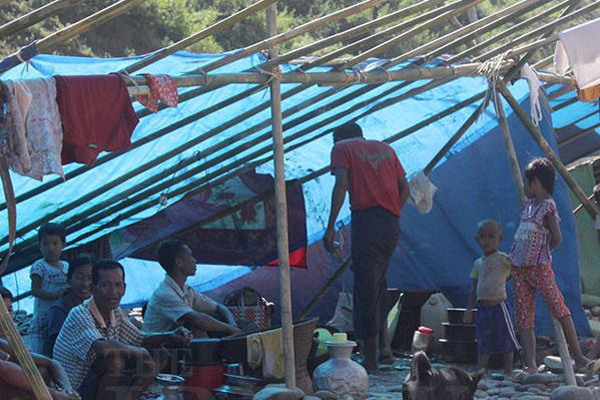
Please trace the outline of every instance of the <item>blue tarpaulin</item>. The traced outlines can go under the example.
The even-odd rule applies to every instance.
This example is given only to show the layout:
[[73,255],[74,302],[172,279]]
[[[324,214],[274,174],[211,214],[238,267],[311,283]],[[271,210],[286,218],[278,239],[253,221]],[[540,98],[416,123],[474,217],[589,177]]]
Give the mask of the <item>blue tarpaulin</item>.
[[[401,220],[403,234],[389,272],[389,286],[407,289],[442,289],[456,306],[465,306],[470,283],[469,272],[480,253],[474,239],[476,225],[481,219],[497,218],[504,226],[504,240],[500,249],[508,252],[518,223],[519,206],[504,144],[492,106],[484,114],[432,172],[431,179],[438,188],[432,213],[423,216],[407,205]],[[246,98],[126,153],[52,189],[18,204],[18,227],[22,227],[183,144],[212,130],[261,103],[269,103],[269,90],[261,89]],[[374,112],[358,120],[367,138],[383,140],[486,89],[488,84],[483,78],[460,78]],[[289,142],[287,147],[318,136],[335,126],[353,119],[387,100],[428,83],[420,80],[379,98],[374,97],[400,84],[396,82],[376,86],[370,92],[354,95],[366,85],[354,85],[284,118],[284,137],[289,138],[304,132],[303,136]],[[292,272],[294,310],[298,313],[329,277],[335,266],[319,244],[326,225],[333,178],[328,174],[303,184],[309,243],[308,270]],[[172,181],[184,171],[215,159],[232,149],[270,131],[268,126],[219,150],[207,151],[234,135],[270,119],[270,110],[266,108],[162,163],[70,210],[56,220],[66,220],[105,200],[118,197],[120,193],[191,157],[202,155],[193,165],[146,186]],[[553,256],[557,280],[573,313],[576,326],[581,334],[590,334],[580,303],[579,265],[575,227],[565,185],[559,177],[555,197],[562,220],[563,242]],[[409,175],[422,170],[480,103],[476,102],[392,144]],[[41,76],[110,73],[129,65],[140,58],[101,59],[40,55],[4,74],[3,78],[33,78]],[[141,119],[132,137],[134,141],[253,86],[232,84]],[[328,165],[332,142],[329,134],[286,153],[286,180],[300,178]],[[266,275],[276,276],[272,268],[237,270],[237,275],[221,287],[210,288],[216,297],[222,297],[227,291],[242,285],[254,285],[276,303],[279,295],[276,280],[264,279]],[[140,73],[158,73],[181,74],[198,68],[225,55],[201,55],[179,52],[143,69]],[[510,126],[521,166],[542,153],[524,127],[506,105]],[[107,224],[116,216],[108,216],[68,237],[68,241],[99,227],[105,228],[85,240],[92,240],[154,215],[166,205],[157,205],[133,215],[112,226]],[[287,99],[285,93],[299,85],[286,83],[283,87],[283,112],[336,88],[313,86]],[[208,168],[199,175],[205,175],[225,167],[258,149],[272,146],[268,140]],[[263,62],[261,54],[244,59],[215,71],[219,73],[240,72]],[[323,318],[331,317],[338,292],[334,288],[323,300],[317,312]],[[538,303],[538,334],[552,335],[551,324],[544,307]],[[39,186],[39,182],[12,174],[17,195]],[[520,80],[510,89],[527,110],[529,106],[527,83]],[[135,291],[133,303],[141,301],[150,294],[156,282],[146,285],[129,285],[127,291]],[[547,108],[541,126],[545,138],[556,148],[551,116]],[[340,222],[349,225],[350,212],[347,203],[340,214]],[[260,173],[273,173],[272,162],[267,162],[256,169]],[[172,185],[168,192],[199,178],[194,176]],[[0,213],[1,232],[6,232],[6,210]],[[19,238],[34,240],[35,230]],[[20,289],[28,289],[29,282],[20,282]],[[343,111],[348,111],[342,118],[331,118]],[[304,121],[296,118],[310,115],[311,119]],[[78,166],[70,165],[65,168],[66,173]],[[348,96],[340,105],[333,102]],[[330,123],[313,126],[330,118]],[[170,199],[169,206],[182,197]],[[181,94],[193,88],[180,88]],[[554,126],[564,124],[554,120]]]

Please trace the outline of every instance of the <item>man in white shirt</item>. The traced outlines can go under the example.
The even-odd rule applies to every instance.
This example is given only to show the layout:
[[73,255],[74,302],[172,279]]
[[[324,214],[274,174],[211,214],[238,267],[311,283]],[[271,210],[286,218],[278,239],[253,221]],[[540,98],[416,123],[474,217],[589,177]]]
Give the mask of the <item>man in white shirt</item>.
[[195,337],[206,337],[211,333],[230,335],[241,332],[228,308],[218,303],[185,284],[188,277],[196,275],[196,262],[189,247],[182,240],[169,240],[161,244],[157,251],[157,257],[160,264],[166,272],[165,278],[150,298],[144,318],[144,323],[142,328],[144,332],[160,332],[177,328],[179,326],[184,326],[191,330]]

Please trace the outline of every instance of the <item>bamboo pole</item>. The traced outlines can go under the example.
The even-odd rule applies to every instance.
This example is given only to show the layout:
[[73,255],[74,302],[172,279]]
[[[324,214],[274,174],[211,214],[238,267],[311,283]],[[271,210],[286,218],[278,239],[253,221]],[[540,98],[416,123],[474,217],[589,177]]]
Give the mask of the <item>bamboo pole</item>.
[[[482,76],[478,71],[482,64],[481,62],[428,68],[418,67],[408,67],[391,71],[376,69],[362,72],[354,71],[302,72],[294,72],[282,74],[281,83],[295,83],[329,85],[380,84],[395,81],[412,81],[471,76]],[[207,85],[211,86],[224,85],[232,83],[249,84],[267,84],[271,78],[269,74],[259,73],[240,73],[236,74],[198,75],[186,75],[173,78],[179,87],[200,86]],[[575,83],[574,79],[549,73],[538,73],[541,81],[570,85]],[[504,61],[501,66],[503,70],[507,70],[516,62],[510,59]],[[131,76],[132,80],[143,85],[146,81],[143,76]],[[517,51],[525,51],[530,48],[528,44]]]
[[351,6],[309,22],[283,33],[275,35],[263,41],[250,46],[239,52],[230,55],[222,59],[213,62],[200,68],[205,72],[209,72],[229,63],[231,63],[247,56],[258,52],[262,50],[270,48],[290,39],[309,32],[352,15],[356,14],[380,4],[385,0],[366,0],[362,2]]
[[422,31],[430,28],[446,20],[451,17],[466,11],[469,8],[481,3],[484,0],[473,0],[472,2],[465,4],[467,5],[458,6],[454,9],[430,20],[401,34],[378,45],[362,53],[348,61],[338,68],[338,70],[342,70],[350,68],[388,49],[393,46],[398,44],[412,37],[416,34]]
[[0,37],[4,37],[18,32],[46,19],[47,18],[69,7],[78,5],[81,2],[77,0],[56,0],[13,20],[1,26],[0,27]]
[[[283,352],[285,368],[285,385],[290,389],[296,388],[296,374],[293,331],[293,320],[291,294],[291,284],[289,258],[289,246],[287,206],[285,177],[281,97],[281,83],[279,78],[280,72],[277,66],[271,83],[271,106],[274,164],[277,244],[280,279],[280,291]],[[273,38],[277,37],[276,3],[267,9],[267,24],[269,36]],[[270,58],[277,57],[276,41],[274,40],[269,47]]]
[[269,61],[262,66],[267,69],[275,65],[280,65],[327,47],[339,42],[343,42],[356,36],[369,33],[380,27],[399,19],[409,16],[441,3],[445,0],[426,0],[419,3],[411,5],[400,10],[391,13],[347,30],[319,40],[279,56]]
[[[526,200],[524,192],[524,186],[516,154],[510,133],[510,131],[502,103],[500,98],[496,95],[494,103],[496,108],[506,145],[510,164],[517,193],[519,197],[520,204],[523,205]],[[571,359],[567,346],[563,330],[561,325],[557,319],[553,316],[551,310],[549,310],[553,322],[557,343],[566,380],[569,385],[576,385],[576,382]],[[506,87],[501,84],[499,88],[504,96],[505,91],[510,93]],[[538,131],[540,139],[544,140],[540,133]],[[517,110],[511,105],[516,113]],[[545,152],[547,150],[542,146]]]
[[545,34],[557,27],[578,17],[584,15],[597,8],[600,7],[600,1],[594,1],[594,2],[578,10],[561,17],[514,39],[509,42],[474,58],[473,61],[480,61],[488,59],[498,54],[504,53],[516,45],[531,39],[541,34]]
[[[65,42],[106,22],[111,19],[128,11],[146,0],[121,0],[87,17],[40,40],[36,44],[36,52],[41,53],[50,52],[56,45]],[[2,68],[0,73],[6,72],[9,68]],[[14,54],[12,55],[18,55],[18,52]]]
[[399,56],[392,59],[384,65],[388,68],[403,63],[419,55],[422,55],[432,50],[439,50],[440,46],[446,45],[452,42],[454,44],[461,44],[478,37],[483,33],[500,25],[520,14],[525,12],[526,9],[532,7],[539,7],[553,0],[523,0],[518,3],[514,4],[488,16],[436,39],[428,42]]
[[13,322],[12,317],[7,308],[4,301],[0,301],[0,331],[4,334],[16,356],[18,362],[24,372],[28,382],[30,384],[36,399],[41,400],[52,400],[50,393],[28,350],[25,345]]
[[[579,139],[588,135],[591,133],[596,132],[596,129],[600,127],[600,123],[596,124],[595,124],[589,128],[588,128],[573,135],[559,142],[558,145],[559,149],[565,146],[574,142]],[[596,113],[597,115],[597,110]]]
[[[519,60],[515,66],[513,66],[503,78],[503,82],[510,82],[516,78],[520,73],[521,69],[533,56],[538,49],[539,48],[534,48],[530,50]],[[554,26],[554,27],[546,32],[542,35],[542,39],[547,38],[551,38],[556,31],[558,26]],[[579,3],[574,3],[567,8],[561,15],[560,17],[566,16],[577,7]],[[555,38],[552,42],[558,40],[558,35],[554,34]]]
[[504,85],[500,85],[498,89],[510,105],[513,110],[518,116],[529,132],[564,179],[567,186],[571,189],[574,194],[584,206],[591,217],[593,221],[596,216],[596,210],[592,203],[586,199],[588,198],[574,179],[569,173],[558,157],[553,151],[546,141],[537,127],[531,121],[529,117],[509,91]]
[[512,175],[520,205],[522,206],[526,200],[523,181],[516,153],[510,131],[504,108],[501,100],[497,94],[495,94],[493,101],[504,140]]
[[541,60],[534,64],[532,68],[536,69],[537,70],[541,69],[553,63],[554,59],[554,56],[552,55],[549,56]]
[[[441,7],[403,22],[341,48],[318,58],[314,61],[308,63],[301,67],[302,70],[307,70],[311,68],[315,65],[320,65],[344,54],[351,54],[357,50],[366,46],[370,46],[374,43],[385,38],[404,32],[411,28],[416,29],[423,25],[417,25],[422,24],[437,18],[441,15],[445,15],[446,19],[450,17],[453,10],[457,7],[466,4],[471,4],[471,0],[460,0]],[[426,28],[422,28],[411,32],[414,34]]]
[[179,50],[184,49],[197,42],[236,24],[245,18],[258,12],[275,3],[278,0],[261,0],[244,9],[204,29],[169,46],[154,52],[140,60],[119,71],[130,74],[174,53]]
[[125,13],[146,0],[121,0],[85,18],[46,37],[41,39],[37,42],[36,47],[38,53],[44,53],[53,49],[56,44],[65,42],[104,23],[115,17]]
[[[475,46],[472,46],[461,52],[449,58],[447,62],[451,64],[457,62],[466,58],[478,51],[492,45],[516,32],[520,32],[524,28],[529,27],[541,20],[555,13],[572,4],[577,4],[580,0],[566,0],[559,4],[546,10],[499,33],[483,41]],[[426,56],[427,58],[431,58],[443,53],[454,47],[453,43],[451,43],[439,49],[437,49]],[[456,42],[457,45],[461,43]]]
[[482,103],[471,115],[452,137],[448,141],[433,158],[426,166],[423,171],[425,175],[429,175],[437,164],[448,152],[460,139],[472,125],[476,122],[479,117],[485,110],[487,107],[489,101],[485,97]]

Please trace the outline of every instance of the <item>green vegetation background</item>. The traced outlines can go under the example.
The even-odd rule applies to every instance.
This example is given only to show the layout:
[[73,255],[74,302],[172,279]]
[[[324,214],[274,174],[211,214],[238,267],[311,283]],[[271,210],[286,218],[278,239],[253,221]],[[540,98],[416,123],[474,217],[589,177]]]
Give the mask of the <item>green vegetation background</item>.
[[[254,0],[147,0],[141,6],[63,45],[56,50],[57,54],[106,57],[141,55],[173,43],[206,27],[256,1]],[[0,50],[5,56],[35,39],[41,38],[111,4],[117,0],[81,0],[80,4],[30,28],[27,31],[0,39]],[[246,46],[264,39],[266,35],[264,11],[226,31],[204,40],[190,47],[189,51],[203,53],[223,52]],[[278,27],[281,32],[353,4],[359,0],[281,0],[278,5]],[[383,5],[328,26],[285,43],[281,49],[282,53],[301,46],[340,31],[397,10],[421,0],[390,0]],[[382,57],[391,57],[449,32],[457,28],[456,21],[430,30],[419,35],[413,39],[388,50]],[[0,9],[0,23],[3,24],[42,6],[52,0],[17,0]],[[517,2],[517,0],[487,0],[477,6],[478,17],[482,18]],[[499,32],[538,13],[559,2],[552,2],[516,19],[494,31]],[[457,20],[463,24],[469,23],[466,15],[460,15]],[[338,45],[320,51],[317,55],[329,52]],[[539,53],[540,57],[546,56],[550,50],[546,49]],[[584,18],[590,20],[595,14]]]

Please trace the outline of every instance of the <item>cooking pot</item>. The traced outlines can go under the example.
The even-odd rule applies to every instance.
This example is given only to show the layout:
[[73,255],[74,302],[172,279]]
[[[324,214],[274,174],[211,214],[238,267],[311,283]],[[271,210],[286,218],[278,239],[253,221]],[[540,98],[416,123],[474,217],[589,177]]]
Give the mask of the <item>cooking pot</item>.
[[[447,311],[448,318],[448,322],[451,324],[463,324],[463,316],[466,311],[466,309],[462,308],[448,308]],[[474,310],[475,314],[476,310]]]
[[190,348],[190,355],[187,360],[187,361],[196,365],[220,363],[222,360],[222,349],[223,345],[220,338],[199,338],[197,339],[193,339]]

